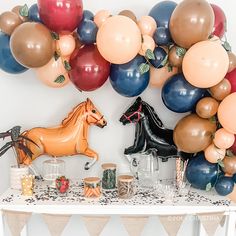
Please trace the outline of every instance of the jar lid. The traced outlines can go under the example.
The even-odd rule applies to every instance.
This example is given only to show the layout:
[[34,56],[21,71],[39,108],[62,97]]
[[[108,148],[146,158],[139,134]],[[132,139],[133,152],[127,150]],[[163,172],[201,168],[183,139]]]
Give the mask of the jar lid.
[[116,169],[117,165],[113,163],[105,163],[103,164],[102,165],[102,169],[106,170],[109,169],[113,170]]
[[118,178],[119,181],[124,182],[132,182],[134,179],[134,177],[130,175],[120,175]]
[[89,178],[85,178],[84,181],[86,183],[92,184],[95,183],[99,183],[101,181],[99,177],[87,177]]

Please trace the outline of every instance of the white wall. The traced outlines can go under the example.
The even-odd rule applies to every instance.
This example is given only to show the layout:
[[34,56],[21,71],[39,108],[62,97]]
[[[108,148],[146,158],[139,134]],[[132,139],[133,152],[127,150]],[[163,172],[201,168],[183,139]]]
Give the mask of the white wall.
[[[24,130],[39,126],[48,127],[56,125],[62,120],[73,107],[88,97],[92,99],[95,104],[105,116],[110,124],[103,130],[93,126],[90,131],[90,146],[100,154],[100,161],[91,171],[85,172],[83,168],[86,161],[86,157],[75,157],[66,159],[67,171],[67,176],[72,177],[81,178],[87,175],[95,175],[99,173],[101,163],[109,161],[118,163],[120,172],[125,172],[129,171],[128,164],[123,155],[124,148],[132,144],[134,137],[134,126],[123,127],[118,121],[121,114],[133,100],[122,97],[115,92],[111,87],[109,81],[100,89],[91,93],[80,93],[71,85],[61,89],[54,89],[46,87],[37,80],[32,69],[26,73],[16,76],[6,74],[0,70],[0,131],[4,131],[15,125],[21,125]],[[108,9],[115,14],[124,9],[129,9],[134,11],[138,16],[147,15],[152,6],[158,2],[157,0],[147,0],[143,1],[131,0],[101,0],[97,1],[91,0],[84,0],[84,9],[88,9],[95,12],[101,9]],[[142,95],[143,99],[153,105],[159,115],[168,128],[173,128],[182,115],[175,114],[164,107],[160,97],[160,90],[148,88]],[[223,8],[228,18],[228,39],[234,48],[236,48],[235,8],[236,4],[234,0],[215,0],[211,2],[217,4]],[[12,153],[8,153],[4,157],[0,159],[0,193],[4,191],[9,185],[9,169],[14,161]],[[30,5],[36,1],[30,0],[19,1],[15,0],[0,0],[0,6],[1,12],[11,9],[13,6],[26,3]],[[162,166],[163,173],[173,173],[174,163],[170,162]],[[38,159],[35,163],[40,170],[41,164],[46,157]],[[182,235],[190,235],[190,234],[183,231]],[[31,232],[32,227],[30,227],[30,235],[36,235]],[[73,235],[69,232],[67,235]]]

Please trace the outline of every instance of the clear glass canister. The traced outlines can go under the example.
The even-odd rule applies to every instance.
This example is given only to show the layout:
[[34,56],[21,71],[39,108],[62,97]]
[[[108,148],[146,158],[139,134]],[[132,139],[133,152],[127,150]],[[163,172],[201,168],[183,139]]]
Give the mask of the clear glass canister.
[[133,176],[129,175],[122,175],[118,177],[118,197],[122,199],[129,199],[133,197],[135,193],[134,178]]
[[97,198],[101,196],[101,179],[97,177],[89,177],[84,179],[84,196],[88,198]]
[[110,163],[106,163],[102,165],[103,172],[102,183],[102,188],[106,190],[112,190],[116,188],[116,164]]

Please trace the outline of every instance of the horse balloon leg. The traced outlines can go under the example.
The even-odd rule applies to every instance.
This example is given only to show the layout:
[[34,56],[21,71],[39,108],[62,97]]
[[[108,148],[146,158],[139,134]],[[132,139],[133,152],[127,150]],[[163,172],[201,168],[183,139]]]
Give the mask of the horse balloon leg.
[[88,148],[87,148],[83,154],[89,157],[93,158],[94,159],[90,162],[87,162],[85,165],[85,170],[89,170],[98,160],[98,154],[92,150]]

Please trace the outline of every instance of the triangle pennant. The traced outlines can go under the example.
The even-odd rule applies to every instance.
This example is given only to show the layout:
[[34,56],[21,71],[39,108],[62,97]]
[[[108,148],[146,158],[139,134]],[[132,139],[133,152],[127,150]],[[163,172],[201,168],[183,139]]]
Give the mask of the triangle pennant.
[[217,229],[219,225],[223,219],[224,218],[224,214],[223,212],[221,213],[212,213],[198,214],[198,217],[205,230],[208,235],[209,236],[214,236]]
[[10,233],[11,231],[12,236],[20,236],[21,232],[27,223],[32,214],[33,213],[22,212],[4,211],[3,210],[3,215],[9,227]]
[[61,236],[61,235],[69,221],[71,217],[71,215],[60,215],[46,214],[42,214],[43,219],[47,226],[51,235],[52,236]]
[[169,216],[159,216],[159,219],[168,235],[171,236],[176,236],[186,216],[187,215],[173,215]]
[[225,214],[220,222],[221,227],[225,227],[224,226],[226,222],[226,216]]
[[129,235],[130,236],[140,236],[148,220],[148,217],[121,217],[122,222],[126,229]]
[[108,222],[110,218],[111,217],[99,217],[93,216],[95,217],[89,216],[83,216],[82,218],[88,231],[90,236],[99,236]]

